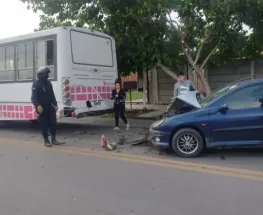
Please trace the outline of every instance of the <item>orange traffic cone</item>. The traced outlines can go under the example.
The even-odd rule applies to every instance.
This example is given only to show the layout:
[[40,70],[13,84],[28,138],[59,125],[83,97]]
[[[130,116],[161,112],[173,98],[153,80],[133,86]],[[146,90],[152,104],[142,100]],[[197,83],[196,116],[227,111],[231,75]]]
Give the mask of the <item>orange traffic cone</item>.
[[105,148],[107,144],[106,138],[103,134],[101,137],[101,147],[104,148]]

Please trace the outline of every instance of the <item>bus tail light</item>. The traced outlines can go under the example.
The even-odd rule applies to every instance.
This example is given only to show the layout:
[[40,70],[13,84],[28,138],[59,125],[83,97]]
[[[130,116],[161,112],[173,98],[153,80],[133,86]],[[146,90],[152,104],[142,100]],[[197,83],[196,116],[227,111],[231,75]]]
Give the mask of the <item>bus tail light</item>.
[[63,82],[64,85],[69,85],[70,82],[68,78],[66,78]]
[[70,87],[70,78],[66,77],[63,77],[62,80],[63,97],[63,104],[69,106],[72,104],[71,98]]
[[67,92],[71,89],[70,88],[69,86],[65,86],[63,90],[66,92]]
[[64,97],[68,99],[70,97],[70,93],[68,93],[70,92],[66,93],[65,92]]

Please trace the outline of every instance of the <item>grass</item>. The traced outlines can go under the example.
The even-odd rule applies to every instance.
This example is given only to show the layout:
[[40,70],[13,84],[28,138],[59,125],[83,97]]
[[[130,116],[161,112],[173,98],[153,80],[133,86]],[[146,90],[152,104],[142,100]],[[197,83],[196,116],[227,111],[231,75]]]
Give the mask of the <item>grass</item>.
[[143,92],[136,91],[132,91],[131,93],[131,97],[130,98],[130,93],[128,90],[126,93],[126,101],[130,101],[132,98],[132,101],[143,99]]

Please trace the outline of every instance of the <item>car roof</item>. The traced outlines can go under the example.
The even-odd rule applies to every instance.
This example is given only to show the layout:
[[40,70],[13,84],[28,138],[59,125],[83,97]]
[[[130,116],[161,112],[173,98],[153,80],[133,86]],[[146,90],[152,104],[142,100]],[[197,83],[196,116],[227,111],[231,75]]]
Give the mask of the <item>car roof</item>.
[[263,83],[263,79],[256,79],[252,80],[248,80],[238,81],[237,84],[239,86],[243,86],[247,85],[256,84]]

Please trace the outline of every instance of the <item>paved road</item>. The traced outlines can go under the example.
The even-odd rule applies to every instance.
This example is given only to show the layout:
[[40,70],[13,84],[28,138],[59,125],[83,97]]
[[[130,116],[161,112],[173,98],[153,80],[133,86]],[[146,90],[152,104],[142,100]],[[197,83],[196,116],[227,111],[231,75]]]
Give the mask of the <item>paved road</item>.
[[160,158],[138,157],[138,156],[95,151],[86,149],[66,146],[49,149],[45,148],[39,143],[30,142],[19,140],[5,140],[1,138],[0,143],[0,202],[1,214],[6,215],[55,215],[85,215],[89,214],[96,215],[212,215],[258,215],[262,215],[263,179],[263,172],[252,171],[229,168],[178,161],[169,161]]
[[[111,153],[123,153],[167,159],[175,161],[182,161],[195,162],[207,164],[220,165],[236,168],[251,169],[263,171],[263,149],[254,149],[224,150],[215,150],[204,153],[201,157],[193,159],[181,159],[171,153],[165,151],[160,154],[155,148],[144,146],[130,147],[132,145],[128,144],[123,146],[118,147],[117,151]],[[83,149],[87,148],[96,150],[100,150],[100,138],[103,133],[109,140],[113,141],[117,140],[116,133],[112,131],[113,125],[113,120],[94,118],[88,118],[77,120],[68,119],[63,119],[58,126],[58,138],[66,141],[66,145],[72,147],[83,148]],[[29,122],[13,122],[11,123],[0,123],[0,137],[7,139],[21,140],[39,143],[43,143],[40,136],[38,126],[35,125]],[[152,121],[146,120],[132,120],[131,123],[132,126],[130,131],[126,132],[123,126],[121,130],[121,135],[124,135],[127,141],[138,138],[142,134],[147,131]]]

